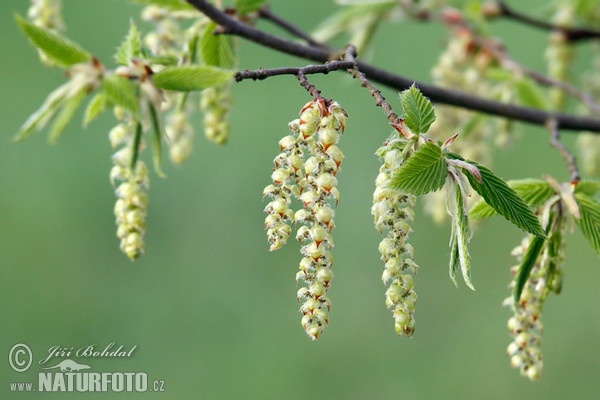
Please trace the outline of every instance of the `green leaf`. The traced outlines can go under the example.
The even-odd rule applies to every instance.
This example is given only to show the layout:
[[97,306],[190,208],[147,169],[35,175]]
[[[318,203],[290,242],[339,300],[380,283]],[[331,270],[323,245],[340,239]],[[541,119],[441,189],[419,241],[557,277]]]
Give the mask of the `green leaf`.
[[461,186],[449,179],[446,186],[447,194],[447,208],[452,220],[451,247],[450,270],[450,276],[456,286],[456,281],[455,274],[459,267],[465,283],[470,289],[475,290],[471,280],[471,275],[470,260],[468,250],[468,245],[471,235],[471,230],[466,208],[465,198],[462,192]]
[[262,7],[266,2],[265,0],[235,0],[235,7],[237,14],[242,15],[255,11]]
[[427,132],[430,126],[435,120],[435,116],[434,109],[431,103],[427,98],[423,96],[419,89],[413,84],[410,88],[401,92],[401,103],[403,108],[405,124],[410,128],[413,133],[417,134]]
[[132,155],[130,167],[131,170],[134,171],[139,157],[143,131],[141,122],[137,121],[135,128],[134,139],[132,143]]
[[32,44],[45,54],[50,59],[63,67],[69,67],[75,64],[85,62],[91,59],[91,55],[76,43],[60,35],[54,31],[37,26],[27,21],[20,16],[16,14],[15,19],[20,28],[28,38]]
[[445,183],[447,171],[446,159],[442,157],[442,151],[439,146],[431,142],[426,142],[415,151],[401,167],[391,179],[391,187],[395,188],[414,195],[422,195],[430,192],[439,190]]
[[115,60],[118,64],[126,66],[130,64],[132,59],[137,58],[143,58],[142,51],[142,41],[140,33],[136,25],[131,20],[130,25],[130,29],[127,35],[124,40],[118,48],[115,56]]
[[533,267],[543,246],[545,239],[540,236],[533,236],[519,267],[516,279],[516,283],[512,293],[516,305],[519,301],[523,290]]
[[68,82],[51,92],[42,105],[35,113],[30,116],[17,133],[14,140],[18,142],[26,139],[33,133],[42,129],[50,122],[67,100],[67,95],[71,88],[70,82]]
[[194,7],[192,6],[184,0],[130,0],[133,2],[139,4],[148,6],[149,5],[153,5],[173,11],[179,11],[194,10]]
[[600,255],[600,203],[584,193],[576,193],[575,196],[576,201],[579,208],[580,218],[575,220],[580,229],[594,250]]
[[221,85],[231,79],[234,74],[232,71],[225,70],[212,66],[182,66],[178,67],[168,67],[152,76],[153,83],[158,88],[167,90],[188,92],[186,91],[201,90],[209,87]]
[[202,61],[204,64],[226,69],[230,69],[234,67],[236,62],[233,50],[232,38],[225,35],[215,35],[213,33],[217,26],[217,23],[211,21],[205,28],[203,32],[199,43],[200,47]]
[[541,206],[554,195],[556,194],[552,188],[546,180],[530,179],[526,179],[522,180],[514,180],[508,182],[509,186],[515,190],[515,192],[533,208],[535,209]]
[[[489,169],[473,161],[466,161],[470,164],[475,166],[479,169],[481,176],[481,183],[475,177],[468,173],[466,175],[473,189],[482,196],[487,203],[497,212],[521,229],[534,235],[544,237],[544,232],[537,218],[528,205],[506,182],[497,176]],[[448,153],[449,157],[463,160],[461,157],[453,153]]]
[[108,100],[106,92],[100,92],[95,95],[89,102],[85,112],[84,118],[83,125],[86,126],[95,119],[102,113],[106,110]]
[[522,77],[514,82],[515,92],[518,100],[522,105],[539,109],[548,110],[549,108],[549,104],[547,98],[537,85],[530,79],[526,77]]
[[[555,193],[546,180],[530,179],[525,179],[523,180],[515,180],[507,181],[508,185],[527,203],[534,209],[535,209],[543,205]],[[473,218],[484,218],[493,216],[497,214],[495,210],[482,199],[475,203],[470,212],[470,216]]]
[[475,219],[479,219],[488,218],[497,215],[497,213],[492,207],[487,204],[483,198],[481,198],[472,206],[469,212],[470,217]]
[[64,130],[73,117],[75,113],[83,101],[83,100],[87,94],[87,89],[83,88],[66,101],[62,109],[56,117],[51,128],[49,136],[49,142],[53,144],[57,141]]
[[110,102],[125,109],[130,112],[135,116],[139,115],[139,90],[138,85],[130,80],[115,74],[112,74],[105,77],[103,81],[102,89]]
[[600,181],[592,181],[589,180],[585,181],[580,181],[575,188],[574,193],[582,193],[592,197],[596,195],[600,190]]
[[160,124],[156,110],[153,105],[149,102],[149,106],[152,124],[153,129],[153,133],[151,142],[153,157],[153,161],[155,170],[158,175],[162,177],[166,177],[161,168],[162,142],[162,132]]

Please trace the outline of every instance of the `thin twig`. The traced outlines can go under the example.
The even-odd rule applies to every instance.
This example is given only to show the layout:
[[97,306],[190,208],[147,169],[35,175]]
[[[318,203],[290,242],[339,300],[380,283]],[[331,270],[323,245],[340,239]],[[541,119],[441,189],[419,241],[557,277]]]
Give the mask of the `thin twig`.
[[327,49],[329,47],[317,41],[298,27],[278,16],[273,13],[272,12],[269,7],[266,6],[259,9],[258,12],[259,17],[263,18],[270,21],[298,38],[303,40],[311,46],[321,48]]
[[235,80],[239,82],[246,79],[259,80],[263,80],[270,77],[281,75],[297,75],[302,72],[304,75],[315,74],[328,74],[329,72],[353,68],[354,63],[349,61],[333,61],[320,65],[311,65],[304,67],[286,67],[267,69],[260,68],[256,70],[244,70],[236,73]]
[[380,107],[385,111],[387,118],[392,124],[396,125],[400,124],[402,120],[393,110],[391,106],[382,95],[380,90],[372,84],[360,70],[355,59],[356,55],[356,49],[353,45],[348,46],[344,55],[345,60],[353,63],[353,67],[348,69],[348,72],[355,78],[360,80],[362,87],[367,88],[376,101],[376,106]]
[[590,39],[600,39],[600,31],[583,28],[570,28],[553,24],[548,22],[531,17],[516,11],[509,7],[507,3],[503,1],[498,1],[497,3],[501,16],[520,22],[526,25],[549,31],[557,31],[562,33],[567,41],[573,43]]
[[[548,112],[536,109],[507,104],[474,96],[467,93],[423,83],[398,75],[357,60],[358,68],[372,81],[377,82],[399,91],[406,89],[413,84],[417,85],[423,94],[435,102],[451,105],[515,120],[543,126],[549,118],[554,118],[557,122],[558,128],[564,130],[587,131],[600,133],[600,119],[598,118],[561,113]],[[277,51],[314,61],[324,63],[334,58],[337,52],[300,44],[274,36],[242,23],[229,16],[205,0],[185,0],[225,29],[229,33],[241,37]]]
[[299,81],[301,86],[307,90],[313,97],[315,100],[322,97],[321,95],[321,91],[317,89],[314,85],[309,82],[308,81],[302,70],[295,75]]
[[550,144],[558,150],[564,160],[566,161],[568,170],[570,174],[570,181],[573,183],[579,182],[580,178],[579,171],[577,165],[576,158],[567,148],[560,140],[560,135],[558,127],[556,121],[553,119],[549,119],[546,125],[550,132],[551,133]]
[[560,81],[526,67],[520,64],[510,56],[504,48],[490,40],[480,37],[469,27],[461,23],[461,27],[468,30],[472,38],[477,45],[485,50],[491,55],[507,70],[525,75],[529,77],[538,83],[544,86],[553,87],[560,89],[572,97],[579,100],[584,104],[594,113],[600,115],[600,106],[590,94],[581,90],[565,81]]

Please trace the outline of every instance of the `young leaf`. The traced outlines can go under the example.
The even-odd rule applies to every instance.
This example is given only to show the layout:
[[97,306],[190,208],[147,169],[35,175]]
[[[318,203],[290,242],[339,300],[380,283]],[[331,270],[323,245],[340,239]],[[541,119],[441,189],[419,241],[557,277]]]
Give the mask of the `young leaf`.
[[139,88],[135,83],[125,78],[115,74],[107,75],[103,82],[102,89],[110,102],[123,108],[136,116],[139,114]]
[[585,194],[581,193],[576,193],[575,196],[576,201],[579,208],[580,218],[575,220],[577,224],[592,247],[600,255],[600,202]]
[[[507,183],[517,194],[519,196],[534,209],[538,208],[546,202],[555,193],[546,180],[528,179],[516,180],[507,181]],[[482,199],[475,203],[470,212],[470,216],[473,218],[484,218],[496,215],[496,211]]]
[[199,43],[200,47],[202,62],[207,65],[215,66],[220,68],[229,69],[233,68],[235,64],[235,57],[233,51],[232,39],[226,35],[215,35],[213,33],[217,26],[217,24],[211,21],[205,28],[203,32]]
[[546,180],[528,179],[522,180],[514,180],[508,182],[509,186],[514,189],[517,194],[534,209],[541,206],[556,193],[555,192]]
[[592,197],[596,195],[596,193],[600,192],[600,181],[580,181],[575,188],[574,192],[577,193],[582,193]]
[[[466,161],[479,169],[481,176],[481,182],[471,175],[467,173],[466,175],[473,189],[480,194],[493,209],[521,229],[536,236],[544,237],[544,232],[537,218],[523,199],[503,180],[497,176],[489,169],[473,161]],[[450,157],[462,160],[463,158],[453,153],[447,153]]]
[[137,58],[142,58],[142,41],[140,33],[135,24],[131,21],[130,25],[130,29],[127,35],[124,40],[119,47],[115,55],[115,60],[118,64],[126,66],[130,64],[132,59]]
[[447,196],[447,208],[452,220],[451,247],[450,272],[450,276],[456,286],[456,280],[455,276],[456,270],[460,267],[464,282],[470,289],[475,290],[471,280],[471,275],[470,262],[468,250],[468,244],[471,234],[471,230],[470,225],[466,211],[466,203],[460,185],[448,179],[446,184]]
[[49,136],[49,142],[53,144],[57,141],[64,130],[73,117],[83,100],[87,94],[87,89],[83,88],[78,92],[67,100],[61,111],[57,115],[51,128]]
[[106,110],[108,101],[107,96],[105,92],[99,92],[89,102],[84,115],[83,125],[86,126]]
[[201,90],[209,87],[221,85],[229,80],[233,77],[233,72],[215,67],[205,65],[203,66],[191,66],[169,67],[153,75],[152,78],[154,85],[158,88],[167,90],[188,92],[186,91]]
[[476,219],[481,219],[491,217],[497,215],[496,211],[490,206],[486,203],[484,199],[479,199],[471,208],[469,212],[469,217]]
[[422,195],[430,192],[439,190],[444,184],[446,180],[447,168],[446,160],[442,155],[442,151],[439,146],[431,142],[426,142],[413,153],[392,178],[391,183],[391,187],[395,188],[414,195]]
[[162,177],[166,177],[161,168],[162,142],[162,132],[160,124],[156,110],[154,106],[150,103],[148,104],[150,112],[152,125],[153,129],[153,133],[151,142],[153,157],[153,161],[155,170],[158,175]]
[[179,11],[194,10],[193,6],[192,6],[184,0],[130,0],[133,2],[139,4],[148,6],[150,5],[154,5],[158,7],[167,9],[171,11]]
[[519,267],[516,279],[516,283],[513,292],[513,296],[516,305],[520,300],[521,295],[532,269],[543,246],[545,240],[544,237],[538,236],[533,236]]
[[427,132],[430,126],[435,120],[435,116],[434,109],[431,103],[427,98],[423,96],[419,89],[413,84],[410,88],[401,92],[401,102],[404,112],[404,122],[411,130],[415,134]]
[[132,143],[132,155],[130,167],[131,170],[134,171],[139,158],[139,154],[141,145],[142,135],[143,131],[141,122],[137,122],[135,128],[134,139]]
[[28,38],[32,44],[45,54],[48,58],[52,60],[62,67],[69,67],[78,63],[82,63],[90,60],[91,55],[76,43],[66,38],[51,30],[40,27],[28,22],[20,16],[16,14],[15,19],[20,28]]
[[67,99],[68,92],[70,91],[71,87],[70,83],[68,82],[51,92],[42,105],[35,113],[31,115],[20,129],[15,137],[15,141],[21,141],[27,138],[33,133],[42,129],[48,124],[64,104]]
[[235,0],[235,7],[237,14],[242,15],[255,11],[262,7],[266,1],[264,0]]

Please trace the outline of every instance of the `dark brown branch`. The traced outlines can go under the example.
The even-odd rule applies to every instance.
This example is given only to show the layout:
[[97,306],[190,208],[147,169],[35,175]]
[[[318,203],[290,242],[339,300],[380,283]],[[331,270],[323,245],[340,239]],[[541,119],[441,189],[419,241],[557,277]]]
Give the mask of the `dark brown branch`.
[[551,134],[550,143],[552,146],[558,150],[564,160],[566,161],[568,170],[570,174],[570,181],[573,183],[577,183],[580,179],[579,171],[577,165],[576,158],[564,145],[560,140],[560,134],[555,120],[549,119],[546,125],[549,130]]
[[276,25],[280,27],[298,38],[303,40],[311,46],[316,47],[327,49],[327,46],[315,40],[302,30],[296,26],[274,14],[268,7],[264,7],[258,10],[259,17],[263,18],[272,22]]
[[[418,82],[408,78],[394,74],[363,62],[357,61],[358,68],[372,81],[377,82],[396,90],[400,91],[410,87],[413,83],[417,85],[424,95],[436,102],[455,106],[528,123],[544,126],[547,120],[553,118],[557,120],[558,129],[582,131],[600,132],[600,119],[596,118],[560,113],[552,113],[535,109],[502,103],[477,97],[466,93]],[[227,33],[242,37],[280,52],[323,63],[335,58],[336,52],[300,44],[271,35],[244,24],[231,17],[204,0],[185,0],[225,29]]]
[[356,56],[356,48],[353,46],[348,46],[345,53],[344,58],[353,63],[353,67],[348,70],[350,74],[361,82],[361,86],[368,89],[370,93],[376,101],[376,106],[380,107],[385,111],[387,118],[396,129],[401,124],[402,120],[393,110],[390,104],[386,100],[379,89],[373,85],[359,69],[355,58]]
[[526,25],[549,31],[554,31],[561,32],[567,41],[574,43],[580,41],[591,39],[600,39],[600,31],[596,31],[591,29],[579,28],[570,28],[557,25],[531,17],[513,10],[509,7],[507,3],[503,1],[498,1],[497,3],[500,13],[499,15],[522,23]]
[[327,74],[330,72],[339,70],[350,69],[354,67],[354,62],[346,61],[334,61],[319,65],[310,65],[302,68],[296,67],[287,67],[268,69],[260,68],[256,70],[244,70],[236,73],[235,80],[239,82],[246,79],[259,80],[263,80],[270,77],[281,75],[297,75],[301,73],[305,75],[314,74]]
[[322,97],[321,94],[320,90],[316,89],[316,87],[309,82],[308,81],[306,77],[302,71],[301,71],[296,74],[296,76],[299,81],[301,86],[304,88],[312,95],[315,100]]

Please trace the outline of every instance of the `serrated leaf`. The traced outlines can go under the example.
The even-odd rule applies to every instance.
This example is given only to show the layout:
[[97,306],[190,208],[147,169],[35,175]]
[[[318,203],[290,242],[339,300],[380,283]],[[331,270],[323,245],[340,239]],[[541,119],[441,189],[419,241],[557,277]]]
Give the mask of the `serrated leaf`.
[[[507,183],[517,194],[521,198],[534,209],[538,208],[546,202],[555,193],[546,180],[530,179],[526,179],[522,180],[515,180],[507,181]],[[470,212],[470,216],[473,218],[485,218],[493,216],[497,214],[495,210],[482,199],[474,204]]]
[[130,24],[130,28],[128,33],[124,40],[118,48],[115,56],[115,60],[118,64],[126,66],[130,64],[132,59],[137,58],[143,58],[142,51],[142,41],[140,33],[136,25],[131,20]]
[[200,39],[200,49],[202,62],[207,65],[210,65],[226,69],[230,69],[234,67],[236,61],[233,51],[233,43],[232,38],[226,35],[215,35],[213,33],[217,26],[217,23],[211,21],[205,28]]
[[233,78],[234,73],[228,70],[224,70],[213,66],[204,65],[202,66],[191,66],[169,67],[153,75],[152,78],[154,85],[158,88],[167,90],[188,92],[186,91],[201,90],[210,87],[220,85]]
[[57,141],[81,104],[87,93],[87,89],[83,88],[68,99],[66,101],[63,107],[56,117],[51,128],[49,135],[49,142],[53,144]]
[[162,144],[162,132],[157,112],[153,105],[150,102],[149,107],[150,113],[153,130],[153,136],[152,134],[151,144],[153,156],[153,162],[156,173],[162,177],[166,177],[161,168]]
[[100,92],[95,95],[89,102],[84,115],[83,125],[86,126],[95,119],[102,113],[106,110],[108,101],[107,96],[105,92]]
[[433,106],[427,98],[423,96],[419,89],[413,84],[410,88],[401,92],[401,102],[404,113],[404,121],[414,134],[426,133],[430,126],[436,119]]
[[526,77],[522,77],[514,82],[516,96],[518,100],[522,105],[539,109],[548,110],[549,108],[549,104],[547,98],[541,90],[532,80]]
[[509,186],[515,190],[515,192],[533,208],[535,209],[541,206],[556,193],[555,192],[546,180],[530,179],[525,179],[523,180],[514,180],[508,182]]
[[76,43],[51,30],[37,26],[27,21],[17,14],[15,16],[16,21],[20,28],[28,38],[32,44],[46,55],[50,59],[63,67],[69,67],[78,63],[82,63],[90,60],[91,55]]
[[194,7],[192,6],[184,0],[129,0],[135,3],[148,6],[149,5],[153,5],[173,11],[179,11],[194,10]]
[[600,255],[600,203],[584,193],[578,193],[574,195],[579,208],[580,218],[575,220],[584,235],[594,250]]
[[532,269],[543,246],[545,239],[540,236],[533,236],[519,267],[513,291],[513,295],[515,304],[519,302],[523,290],[528,279]]
[[392,187],[414,195],[422,195],[430,192],[439,190],[444,184],[446,180],[447,168],[446,160],[442,155],[442,151],[439,146],[431,142],[426,142],[415,151],[401,167],[392,178],[390,186]]
[[235,7],[237,14],[242,15],[255,11],[261,8],[266,2],[265,0],[235,0]]
[[115,74],[112,74],[105,77],[103,81],[102,90],[106,95],[108,100],[115,105],[119,106],[130,112],[136,117],[139,113],[139,88],[135,83],[125,78]]
[[[470,184],[476,192],[480,194],[488,204],[498,213],[502,215],[509,221],[521,229],[536,236],[540,236],[544,237],[544,232],[537,218],[528,205],[506,182],[494,174],[490,169],[472,161],[466,161],[479,169],[481,176],[481,183],[470,174],[466,174]],[[464,159],[458,155],[453,153],[448,153],[449,157],[456,158],[462,160]]]

